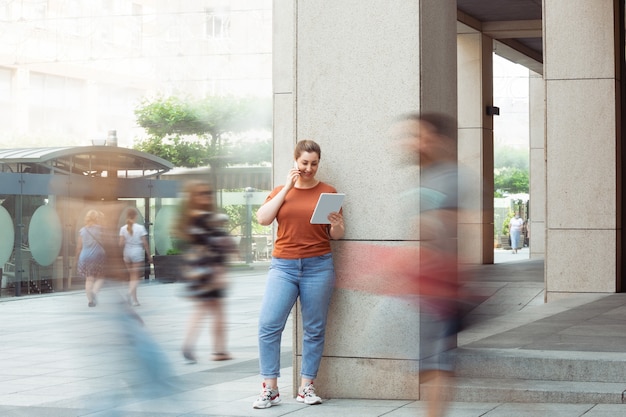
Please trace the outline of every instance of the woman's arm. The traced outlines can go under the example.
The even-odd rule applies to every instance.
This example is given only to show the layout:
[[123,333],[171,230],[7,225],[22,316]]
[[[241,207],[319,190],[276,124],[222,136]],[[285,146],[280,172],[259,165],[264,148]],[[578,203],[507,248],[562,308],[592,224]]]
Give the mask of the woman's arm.
[[285,185],[273,198],[262,205],[257,211],[256,216],[259,223],[264,226],[271,225],[275,219],[279,210],[282,205],[287,194],[293,187],[301,172],[297,168],[292,168],[289,172]]
[[149,262],[152,263],[153,261],[152,254],[151,256],[150,249],[148,243],[148,242],[145,236],[142,236],[141,238],[143,246],[145,251],[148,256]]
[[257,211],[256,216],[258,221],[260,225],[267,226],[272,224],[276,217],[278,212],[284,201],[288,191],[284,188],[276,194],[272,199],[264,203]]

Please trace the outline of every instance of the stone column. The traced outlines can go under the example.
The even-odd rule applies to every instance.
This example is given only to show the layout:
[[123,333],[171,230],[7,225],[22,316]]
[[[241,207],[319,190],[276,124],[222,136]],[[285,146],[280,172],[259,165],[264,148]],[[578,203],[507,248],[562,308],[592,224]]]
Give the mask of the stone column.
[[461,201],[461,206],[473,208],[459,217],[458,242],[460,262],[475,264],[490,264],[494,262],[493,175],[493,116],[487,114],[486,108],[493,105],[493,76],[492,39],[481,34],[472,32],[459,34],[457,38],[458,74],[458,120],[459,124],[458,151],[459,163],[473,174],[472,180],[463,183],[471,186],[471,190],[461,190],[460,195],[472,201]]
[[621,202],[620,105],[620,79],[618,71],[622,66],[619,50],[620,24],[618,0],[595,0],[592,7],[587,0],[543,0],[544,46],[544,74],[546,86],[546,146],[547,163],[546,180],[547,207],[546,288],[548,301],[571,293],[582,292],[620,292],[619,281],[621,273]]
[[[292,160],[292,147],[298,139],[310,138],[321,144],[322,156],[318,177],[346,194],[344,209],[347,231],[345,239],[332,243],[338,281],[369,272],[359,269],[358,259],[364,259],[363,245],[392,245],[406,238],[406,226],[401,220],[398,195],[409,186],[418,185],[417,170],[406,170],[398,165],[399,153],[390,140],[388,129],[398,115],[411,111],[437,111],[456,116],[456,1],[420,0],[398,4],[387,0],[355,1],[310,1],[274,0],[274,184],[282,184]],[[337,288],[332,300],[323,361],[315,385],[321,397],[376,398],[419,398],[419,380],[414,371],[419,364],[419,317],[413,305],[392,298]],[[301,328],[298,307],[294,311],[294,390],[299,385]]]
[[545,132],[545,83],[541,75],[530,71],[529,86],[529,113],[530,153],[529,157],[530,167],[530,194],[529,242],[531,259],[541,259],[545,257],[545,247],[546,187],[546,148],[545,143],[546,139]]

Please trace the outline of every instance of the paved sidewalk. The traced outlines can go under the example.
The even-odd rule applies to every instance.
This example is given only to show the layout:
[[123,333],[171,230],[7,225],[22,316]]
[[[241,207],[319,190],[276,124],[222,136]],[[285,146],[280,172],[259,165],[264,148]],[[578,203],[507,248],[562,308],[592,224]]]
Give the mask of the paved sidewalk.
[[[0,416],[5,417],[173,417],[244,416],[337,417],[413,417],[426,415],[426,403],[418,401],[382,400],[328,399],[322,405],[304,406],[291,398],[291,330],[286,328],[283,339],[283,367],[280,385],[284,397],[282,404],[263,410],[255,410],[250,407],[260,388],[257,357],[256,326],[265,277],[265,268],[259,267],[250,271],[240,271],[232,275],[233,284],[228,302],[229,342],[234,361],[210,362],[210,338],[207,330],[199,342],[199,364],[186,365],[179,353],[191,304],[179,295],[181,284],[161,284],[154,282],[139,286],[139,297],[142,305],[136,309],[146,324],[142,329],[119,308],[116,289],[104,289],[97,308],[89,308],[83,293],[77,292],[27,297],[0,299],[1,340],[0,345]],[[485,301],[475,313],[476,325],[459,335],[459,344],[496,343],[498,337],[519,326],[575,308],[582,314],[604,296],[596,296],[554,305],[542,303],[542,284],[537,262],[523,260],[477,268],[476,275],[484,280],[475,284],[485,295]],[[448,417],[514,417],[518,416],[591,417],[626,416],[626,406],[586,404],[506,404],[485,402],[481,403],[449,403]],[[152,382],[165,375],[172,375],[172,385]],[[551,348],[543,343],[540,349]],[[573,343],[568,349],[577,349]]]

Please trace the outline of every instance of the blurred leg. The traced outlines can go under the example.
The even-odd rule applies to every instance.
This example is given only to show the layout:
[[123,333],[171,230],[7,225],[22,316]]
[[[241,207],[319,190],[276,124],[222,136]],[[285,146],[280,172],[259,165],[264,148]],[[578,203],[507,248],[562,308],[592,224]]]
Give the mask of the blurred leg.
[[127,264],[129,275],[129,294],[131,301],[135,304],[139,304],[137,296],[137,290],[139,283],[139,274],[141,263],[137,263],[133,262]]
[[212,327],[214,360],[221,360],[230,359],[228,352],[226,340],[227,340],[225,319],[224,312],[224,300],[221,298],[217,298],[209,300],[208,304],[213,320]]
[[203,320],[206,316],[209,311],[209,303],[204,301],[197,301],[191,316],[189,318],[187,328],[187,332],[184,340],[183,349],[192,352],[195,348],[199,334],[201,329],[201,325]]
[[92,303],[94,298],[93,295],[94,279],[95,278],[91,276],[87,276],[86,278],[85,276],[85,292],[89,303]]

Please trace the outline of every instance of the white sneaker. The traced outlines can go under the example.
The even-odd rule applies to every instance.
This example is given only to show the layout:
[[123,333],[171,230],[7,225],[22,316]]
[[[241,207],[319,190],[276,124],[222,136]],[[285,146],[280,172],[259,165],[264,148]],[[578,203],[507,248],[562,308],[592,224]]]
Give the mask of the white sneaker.
[[315,390],[312,382],[300,389],[296,398],[297,401],[308,405],[321,404],[323,400],[315,394]]
[[278,389],[279,388],[271,389],[266,386],[265,382],[263,382],[261,392],[258,398],[253,402],[253,408],[257,409],[261,409],[268,408],[281,402],[280,395]]

